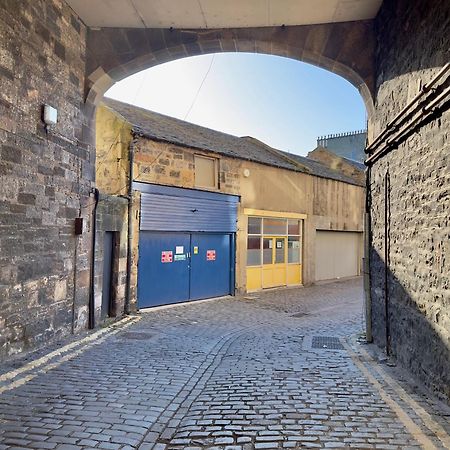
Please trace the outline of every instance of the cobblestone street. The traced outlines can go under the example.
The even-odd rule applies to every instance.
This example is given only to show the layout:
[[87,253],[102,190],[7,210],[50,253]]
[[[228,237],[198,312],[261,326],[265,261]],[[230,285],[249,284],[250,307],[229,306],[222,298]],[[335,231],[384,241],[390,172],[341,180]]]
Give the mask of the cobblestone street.
[[0,377],[0,449],[69,449],[86,448],[109,449],[221,449],[234,450],[299,448],[367,448],[388,449],[449,448],[449,411],[443,404],[428,400],[409,384],[399,379],[400,370],[375,361],[366,345],[357,344],[356,339],[364,329],[362,284],[359,279],[307,288],[272,291],[241,298],[222,299],[145,312],[137,318],[128,319],[57,351],[11,371],[8,367]]

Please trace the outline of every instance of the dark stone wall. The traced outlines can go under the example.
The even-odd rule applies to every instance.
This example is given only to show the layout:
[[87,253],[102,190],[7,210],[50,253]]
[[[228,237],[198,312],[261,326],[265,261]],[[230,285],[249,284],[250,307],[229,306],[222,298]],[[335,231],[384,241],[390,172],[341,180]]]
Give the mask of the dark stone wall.
[[[408,368],[431,388],[450,398],[450,146],[449,141],[450,115],[448,110],[424,123],[396,148],[376,162],[372,168],[370,188],[371,208],[372,246],[370,258],[371,269],[372,325],[375,342],[383,348],[386,344],[385,294],[387,293],[390,350],[399,363]],[[377,136],[388,123],[450,59],[450,3],[434,0],[385,0],[376,21],[377,44],[376,67],[376,100],[374,122]],[[388,172],[387,201],[385,201],[385,181]],[[387,262],[384,254],[387,246]]]
[[[81,215],[87,223],[90,213],[90,182],[93,178],[89,149],[81,140],[83,126],[81,110],[83,102],[86,30],[70,8],[64,2],[57,0],[1,0],[0,5],[0,306],[0,357],[40,345],[50,339],[86,326],[89,279],[89,232],[77,237],[74,233],[74,219]],[[46,102],[58,109],[58,124],[46,132],[41,118],[42,106]]]

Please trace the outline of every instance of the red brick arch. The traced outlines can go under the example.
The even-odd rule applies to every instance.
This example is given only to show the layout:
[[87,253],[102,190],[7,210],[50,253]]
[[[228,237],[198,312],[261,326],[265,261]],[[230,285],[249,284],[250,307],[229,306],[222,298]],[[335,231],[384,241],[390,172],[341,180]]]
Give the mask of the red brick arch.
[[372,21],[352,22],[304,26],[226,29],[214,30],[137,29],[109,28],[89,31],[87,47],[87,67],[85,93],[86,141],[94,143],[94,118],[96,105],[100,102],[105,92],[115,83],[131,75],[156,65],[185,57],[222,52],[248,52],[282,56],[309,63],[325,69],[343,77],[356,87],[363,98],[369,118],[373,110],[374,82],[373,69],[374,42]]

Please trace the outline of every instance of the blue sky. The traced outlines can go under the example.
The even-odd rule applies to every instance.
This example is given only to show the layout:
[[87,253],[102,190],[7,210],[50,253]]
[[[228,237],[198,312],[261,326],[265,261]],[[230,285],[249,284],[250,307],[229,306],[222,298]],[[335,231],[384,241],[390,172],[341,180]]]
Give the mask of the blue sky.
[[361,97],[356,89],[343,78],[314,66],[286,58],[266,55],[239,53],[223,53],[181,59],[157,66],[132,76],[114,85],[105,95],[116,99],[217,130],[238,136],[252,136],[276,148],[303,155],[315,147],[317,136],[358,130],[366,128],[366,111]]

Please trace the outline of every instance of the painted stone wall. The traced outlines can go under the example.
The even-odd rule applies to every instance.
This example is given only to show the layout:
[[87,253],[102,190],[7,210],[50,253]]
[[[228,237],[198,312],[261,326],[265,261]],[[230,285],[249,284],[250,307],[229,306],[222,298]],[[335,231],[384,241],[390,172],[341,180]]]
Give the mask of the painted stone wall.
[[[0,264],[0,357],[13,354],[30,347],[41,345],[48,340],[86,326],[89,279],[89,236],[87,232],[77,238],[74,233],[74,219],[79,216],[89,218],[89,202],[90,180],[93,176],[88,147],[82,143],[82,114],[85,62],[85,28],[64,2],[57,0],[11,0],[0,2]],[[46,133],[41,118],[42,106],[46,102],[58,109],[58,124]]]
[[[376,162],[371,170],[371,207],[372,249],[370,254],[372,307],[372,328],[375,342],[383,348],[386,344],[386,333],[392,354],[396,359],[432,388],[450,397],[450,148],[449,140],[450,115],[448,111],[424,124],[394,150]],[[376,111],[373,121],[377,136],[387,124],[450,59],[450,3],[432,0],[385,0],[376,22],[377,39],[376,86],[377,92]],[[387,331],[385,309],[386,301],[388,306]]]

